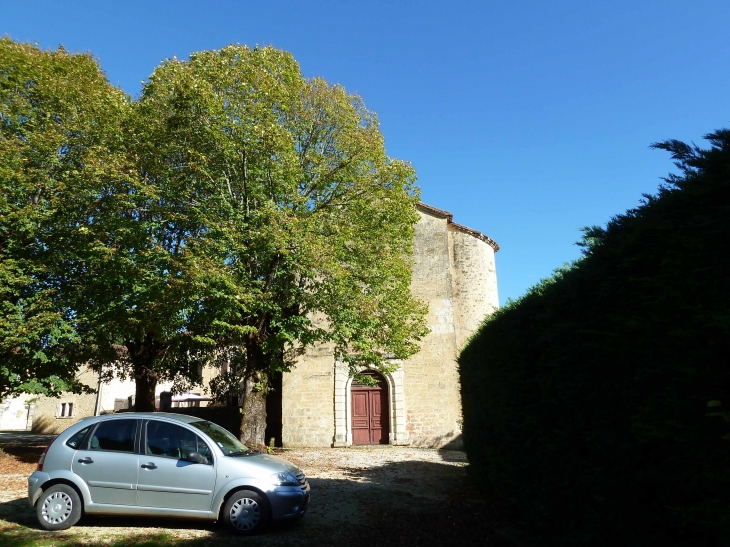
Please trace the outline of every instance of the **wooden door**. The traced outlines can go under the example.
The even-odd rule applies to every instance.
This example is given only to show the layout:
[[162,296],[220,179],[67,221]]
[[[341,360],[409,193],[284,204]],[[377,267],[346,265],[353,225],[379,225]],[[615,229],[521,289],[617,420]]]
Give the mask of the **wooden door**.
[[381,376],[371,373],[378,382],[377,386],[367,386],[353,382],[351,393],[352,407],[352,424],[353,444],[359,445],[376,444],[388,444],[389,437],[388,416],[388,398],[387,385]]

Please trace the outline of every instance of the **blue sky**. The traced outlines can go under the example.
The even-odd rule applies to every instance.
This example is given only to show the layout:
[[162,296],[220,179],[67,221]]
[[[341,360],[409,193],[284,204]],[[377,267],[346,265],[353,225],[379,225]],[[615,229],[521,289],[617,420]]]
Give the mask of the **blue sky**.
[[50,49],[62,44],[70,51],[91,51],[112,82],[134,96],[160,60],[174,56],[185,58],[193,51],[219,48],[231,43],[270,45],[292,52],[306,76],[320,76],[361,95],[370,109],[378,113],[390,156],[411,161],[417,170],[423,201],[453,213],[455,221],[486,233],[501,245],[497,261],[500,302],[517,297],[554,269],[578,257],[579,227],[607,222],[610,217],[638,204],[642,193],[653,193],[672,165],[667,154],[647,148],[653,142],[673,138],[700,143],[702,135],[730,124],[730,38],[730,3],[725,0],[663,1],[510,0],[498,1],[281,1],[25,1],[0,0],[0,33]]

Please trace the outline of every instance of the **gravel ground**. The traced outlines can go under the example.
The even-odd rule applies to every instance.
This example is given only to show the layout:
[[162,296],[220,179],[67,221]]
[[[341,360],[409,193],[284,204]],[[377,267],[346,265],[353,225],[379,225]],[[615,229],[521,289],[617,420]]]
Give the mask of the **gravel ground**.
[[[463,452],[401,447],[367,447],[343,449],[288,449],[277,453],[300,467],[310,479],[312,499],[307,516],[295,523],[273,524],[261,535],[245,539],[245,545],[425,545],[467,543],[506,545],[504,537],[495,532],[496,517],[489,504],[470,488],[467,473],[468,462]],[[103,545],[125,540],[133,543],[160,536],[170,537],[175,545],[243,545],[242,539],[230,535],[218,525],[204,522],[155,519],[85,517],[77,526],[51,536],[61,543]],[[42,447],[4,446],[5,454],[0,454],[0,545],[10,538],[48,538],[49,534],[37,528],[33,511],[26,503],[26,478],[34,469]]]

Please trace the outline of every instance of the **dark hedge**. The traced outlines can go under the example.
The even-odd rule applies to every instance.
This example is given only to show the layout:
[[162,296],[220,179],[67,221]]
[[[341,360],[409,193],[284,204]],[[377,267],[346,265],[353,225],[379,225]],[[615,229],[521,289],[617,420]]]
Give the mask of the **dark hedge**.
[[645,196],[641,206],[613,218],[605,228],[587,228],[582,242],[584,256],[489,317],[460,356],[465,443],[474,478],[493,498],[507,524],[529,545],[703,545],[730,545],[730,435],[730,423],[724,420],[724,410],[730,407],[730,130],[721,130],[706,136],[712,146],[705,150],[673,140],[653,145],[671,152],[681,174],[668,176],[656,196]]

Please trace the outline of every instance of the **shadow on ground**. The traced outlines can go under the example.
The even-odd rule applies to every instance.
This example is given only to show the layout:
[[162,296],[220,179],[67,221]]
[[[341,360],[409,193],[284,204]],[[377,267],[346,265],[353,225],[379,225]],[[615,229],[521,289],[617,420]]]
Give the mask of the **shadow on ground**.
[[[274,523],[262,534],[245,540],[246,545],[280,545],[313,546],[346,545],[354,547],[452,545],[508,545],[496,530],[497,518],[491,506],[470,486],[465,466],[452,463],[464,461],[463,453],[446,451],[441,454],[443,462],[413,461],[400,461],[374,467],[337,467],[338,478],[311,478],[312,500],[308,514],[300,521],[293,523]],[[60,533],[48,533],[38,528],[33,511],[23,498],[0,504],[0,545],[26,546],[53,545],[68,547],[82,543],[92,547],[107,545],[117,546],[172,545],[185,547],[242,545],[241,538],[231,535],[221,525],[187,520],[151,519],[132,517],[85,517],[77,526]]]
[[44,448],[50,444],[56,435],[36,434],[31,432],[21,431],[2,431],[0,434],[0,446],[4,449],[11,446],[30,447],[42,447]]
[[11,455],[18,461],[22,463],[29,463],[36,464],[39,460],[41,455],[46,448],[42,446],[36,447],[9,446],[1,448],[7,455]]

